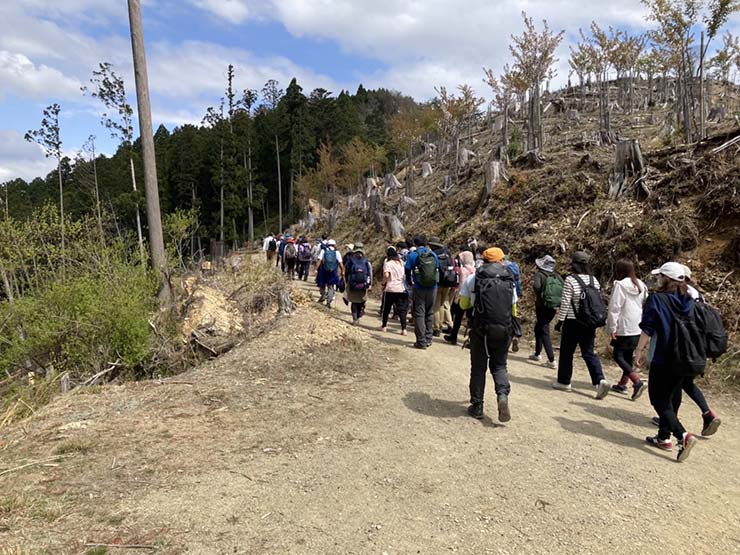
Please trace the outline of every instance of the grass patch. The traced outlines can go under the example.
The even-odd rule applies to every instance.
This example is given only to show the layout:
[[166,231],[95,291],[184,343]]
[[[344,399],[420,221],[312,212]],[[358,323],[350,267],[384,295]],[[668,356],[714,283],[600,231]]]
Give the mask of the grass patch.
[[77,454],[75,453],[86,454],[93,449],[93,444],[87,441],[81,440],[70,440],[61,444],[55,449],[54,454],[58,455]]

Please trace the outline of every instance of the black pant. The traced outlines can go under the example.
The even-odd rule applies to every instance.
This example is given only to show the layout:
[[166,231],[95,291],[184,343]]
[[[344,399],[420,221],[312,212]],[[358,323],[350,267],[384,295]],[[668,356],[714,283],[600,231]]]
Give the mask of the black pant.
[[395,307],[395,313],[399,316],[402,330],[406,330],[407,326],[407,316],[409,301],[409,297],[407,293],[403,292],[385,292],[383,302],[382,326],[386,328],[390,313],[393,307]]
[[361,302],[357,303],[353,302],[351,304],[351,309],[352,315],[354,320],[358,320],[362,317],[364,310],[365,302]]
[[561,336],[560,357],[558,368],[558,382],[562,384],[570,384],[573,372],[573,359],[576,347],[580,347],[581,355],[587,366],[593,385],[598,385],[604,376],[599,357],[594,351],[596,329],[587,327],[572,319],[566,319],[563,324]]
[[650,368],[648,384],[648,390],[650,401],[660,419],[658,437],[665,440],[670,438],[671,432],[679,440],[683,440],[683,435],[686,431],[678,418],[678,411],[680,407],[682,398],[682,389],[685,381],[693,383],[693,378],[687,378],[668,366],[653,363]]
[[311,261],[298,261],[298,276],[299,280],[307,281],[310,271],[310,267]]
[[415,333],[417,343],[425,345],[431,345],[433,341],[434,307],[437,292],[436,288],[430,289],[423,289],[415,288],[413,291],[413,300],[414,306],[413,310]]
[[286,269],[288,276],[289,279],[293,280],[295,277],[296,259],[292,258],[294,259],[286,259],[285,263],[286,265]]
[[633,366],[634,358],[634,351],[636,350],[639,340],[639,335],[635,336],[618,336],[613,344],[613,359],[621,369],[623,373],[623,376],[629,376],[634,370]]
[[684,379],[682,389],[695,402],[700,409],[703,415],[710,412],[710,408],[705,398],[701,389],[695,384],[693,379]]
[[539,356],[544,348],[548,361],[553,362],[555,357],[550,334],[550,325],[556,314],[556,310],[551,308],[536,306],[536,322],[534,330],[535,336],[535,354]]
[[508,376],[507,365],[508,350],[512,339],[509,334],[495,339],[485,336],[476,330],[472,330],[470,334],[471,365],[469,389],[470,389],[470,403],[482,403],[484,399],[487,369],[489,368],[493,377],[496,394],[509,394],[511,389]]
[[456,342],[466,311],[462,309],[458,303],[453,303],[451,307],[451,311],[453,318],[453,327],[450,335],[454,342],[455,340]]

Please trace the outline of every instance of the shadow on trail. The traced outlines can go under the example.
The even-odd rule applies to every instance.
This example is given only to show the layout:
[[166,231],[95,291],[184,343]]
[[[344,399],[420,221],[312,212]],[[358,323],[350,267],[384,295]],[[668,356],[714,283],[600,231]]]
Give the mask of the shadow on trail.
[[650,420],[650,417],[640,413],[619,408],[609,405],[594,403],[575,402],[573,404],[581,408],[585,411],[591,414],[599,417],[617,422],[621,422],[636,426],[652,429],[656,428]]
[[621,447],[627,447],[641,451],[658,457],[662,459],[666,459],[666,457],[646,444],[643,437],[629,434],[619,431],[606,428],[603,424],[590,420],[573,420],[563,417],[557,416],[552,418],[561,425],[563,429],[571,433],[588,436],[612,443]]
[[[468,401],[454,401],[432,398],[428,393],[410,392],[403,399],[404,405],[411,410],[419,414],[439,418],[455,418],[460,417],[471,418],[467,413]],[[497,428],[503,426],[494,422],[490,417],[486,416],[481,421],[483,426],[488,427]]]
[[[510,372],[509,375],[509,380],[514,383],[544,390],[551,391],[555,394],[561,394],[565,393],[552,389],[552,383],[557,380],[555,375],[550,379],[542,379],[526,376],[517,375]],[[585,382],[572,382],[573,389],[572,393],[591,398],[593,397],[592,391],[594,386]]]

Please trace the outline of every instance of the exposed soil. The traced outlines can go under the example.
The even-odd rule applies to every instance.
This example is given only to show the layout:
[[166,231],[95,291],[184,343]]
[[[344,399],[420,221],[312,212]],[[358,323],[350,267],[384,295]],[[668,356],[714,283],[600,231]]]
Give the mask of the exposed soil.
[[[340,301],[332,312],[306,302],[290,317],[281,318],[265,333],[214,361],[171,380],[99,388],[62,397],[30,419],[0,434],[0,544],[15,553],[98,554],[85,544],[151,545],[152,550],[108,548],[108,553],[235,554],[581,553],[740,553],[740,475],[737,471],[740,405],[730,397],[709,396],[723,423],[717,435],[700,443],[685,464],[644,444],[644,436],[655,433],[646,397],[635,403],[615,394],[596,402],[583,365],[576,370],[574,394],[555,392],[550,387],[554,371],[526,361],[527,350],[510,356],[512,422],[497,423],[492,383],[487,394],[486,418],[481,422],[466,417],[468,352],[439,342],[423,353],[410,348],[411,336],[379,332],[375,302],[359,328],[348,325],[349,315]],[[681,413],[690,430],[700,432],[699,410],[688,399]],[[607,373],[614,379],[619,373],[613,366]]]

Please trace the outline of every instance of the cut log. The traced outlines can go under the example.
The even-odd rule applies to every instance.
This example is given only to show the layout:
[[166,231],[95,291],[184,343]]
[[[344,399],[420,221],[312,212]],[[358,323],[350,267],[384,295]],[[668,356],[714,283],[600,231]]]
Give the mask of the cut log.
[[580,118],[578,110],[574,109],[571,109],[566,112],[566,117],[568,121],[576,122],[580,122]]
[[430,177],[433,173],[432,165],[428,162],[424,162],[422,165],[422,178],[426,178]]
[[[384,194],[386,197],[391,193],[396,190],[403,188],[400,182],[393,173],[389,173],[385,175],[384,183],[385,189]],[[413,169],[410,170],[413,171]]]
[[405,229],[402,223],[399,218],[395,215],[391,214],[387,214],[385,219],[388,233],[388,237],[392,240],[398,240],[402,239],[405,235]]
[[635,139],[621,140],[616,146],[615,162],[615,166],[609,180],[609,197],[612,199],[620,199],[628,192],[633,190],[635,185],[643,178],[646,172],[646,166],[641,151],[639,141]]
[[458,163],[460,167],[464,167],[471,163],[473,159],[478,156],[474,152],[470,150],[465,148],[460,148],[458,155]]
[[526,168],[533,169],[543,167],[546,161],[546,160],[539,152],[532,150],[522,155],[515,159],[513,163],[516,167],[521,168]]
[[509,177],[506,172],[504,166],[498,161],[491,161],[486,163],[485,170],[485,186],[486,194],[489,196],[500,181],[509,182]]

